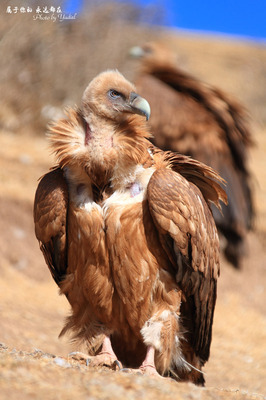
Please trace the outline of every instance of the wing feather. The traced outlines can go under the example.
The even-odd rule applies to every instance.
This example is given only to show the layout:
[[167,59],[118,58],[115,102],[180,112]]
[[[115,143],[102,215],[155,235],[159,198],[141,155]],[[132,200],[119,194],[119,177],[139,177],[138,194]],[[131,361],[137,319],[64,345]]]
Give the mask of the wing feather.
[[184,326],[189,331],[188,337],[196,353],[204,363],[209,357],[213,316],[216,298],[216,281],[219,274],[219,240],[211,212],[200,191],[195,185],[190,183],[179,174],[169,169],[158,169],[151,177],[148,187],[148,200],[151,214],[157,227],[162,245],[166,251],[172,264],[172,270],[185,297],[185,301],[181,310]]
[[56,283],[59,285],[66,273],[67,266],[66,243],[66,228],[68,201],[68,194],[67,185],[63,175],[63,171],[59,168],[56,168],[43,176],[40,181],[36,191],[34,205],[34,213],[35,233],[40,245],[40,248],[43,253],[45,260]]
[[214,169],[201,162],[187,156],[172,152],[171,151],[163,152],[159,149],[155,147],[150,148],[155,157],[163,157],[164,161],[171,166],[172,169],[180,174],[199,188],[204,198],[207,203],[211,202],[215,204],[215,205],[220,211],[221,209],[220,201],[227,205],[227,196],[225,191],[220,185],[226,186],[226,182]]

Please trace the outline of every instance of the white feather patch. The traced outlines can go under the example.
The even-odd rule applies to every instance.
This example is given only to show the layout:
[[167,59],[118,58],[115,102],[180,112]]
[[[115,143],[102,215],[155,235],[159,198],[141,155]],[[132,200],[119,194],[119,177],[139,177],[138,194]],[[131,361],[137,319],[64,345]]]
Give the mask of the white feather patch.
[[161,351],[161,330],[163,326],[163,323],[158,321],[154,321],[152,318],[146,322],[141,330],[141,333],[143,337],[144,341],[144,342],[148,347],[148,345],[152,345],[153,347],[159,351]]
[[142,165],[138,165],[127,169],[123,168],[117,168],[115,171],[114,176],[112,180],[112,186],[115,190],[113,194],[106,200],[104,204],[104,208],[109,208],[113,204],[123,205],[127,205],[142,202],[146,197],[146,190],[150,179],[155,170],[153,167],[145,169]]
[[142,189],[138,195],[134,196],[131,195],[130,189],[126,189],[124,190],[118,190],[113,193],[104,203],[104,209],[108,208],[112,205],[114,204],[119,205],[127,205],[142,202],[144,198],[144,192]]
[[165,310],[160,314],[160,318],[159,316],[160,320],[166,321],[169,317],[170,313],[170,312],[169,310]]

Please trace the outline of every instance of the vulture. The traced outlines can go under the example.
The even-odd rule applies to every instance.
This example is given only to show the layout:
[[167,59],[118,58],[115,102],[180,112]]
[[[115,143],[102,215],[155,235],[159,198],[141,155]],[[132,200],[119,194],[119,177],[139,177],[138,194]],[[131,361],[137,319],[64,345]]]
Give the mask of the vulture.
[[241,268],[246,249],[246,235],[251,228],[254,212],[251,189],[251,178],[247,163],[248,152],[253,142],[245,109],[227,94],[217,88],[209,86],[180,69],[177,65],[176,55],[158,42],[152,42],[140,47],[133,47],[130,52],[131,56],[140,59],[140,67],[135,80],[138,93],[146,98],[150,105],[153,112],[150,121],[152,136],[151,141],[161,149],[174,151],[194,158],[210,166],[217,171],[227,183],[226,188],[228,199],[228,206],[222,205],[222,214],[212,207],[213,213],[221,239],[221,243],[225,256],[232,265],[237,268]]
[[136,93],[135,87],[116,70],[108,70],[95,77],[85,90],[80,108],[69,108],[66,112],[66,118],[51,124],[48,134],[51,147],[56,157],[56,164],[41,178],[36,191],[34,205],[35,233],[46,262],[53,278],[71,305],[71,314],[67,319],[61,334],[70,331],[73,340],[82,341],[86,344],[90,365],[106,365],[112,367],[117,363],[123,369],[136,370],[151,376],[168,377],[204,385],[202,367],[209,358],[219,265],[219,239],[210,208],[212,202],[220,209],[220,201],[226,202],[226,194],[222,187],[223,179],[211,168],[189,157],[158,149],[148,139],[150,134],[146,122],[150,114],[150,104]]

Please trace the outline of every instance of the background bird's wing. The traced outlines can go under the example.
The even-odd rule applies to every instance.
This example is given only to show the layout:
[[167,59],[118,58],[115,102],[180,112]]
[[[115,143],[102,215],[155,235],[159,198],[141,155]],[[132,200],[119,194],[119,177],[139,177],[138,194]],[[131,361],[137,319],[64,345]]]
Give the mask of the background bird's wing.
[[181,307],[182,324],[188,332],[186,336],[196,353],[204,363],[209,357],[214,307],[216,299],[216,282],[219,272],[219,242],[211,212],[197,186],[189,182],[177,173],[169,169],[157,169],[151,178],[148,187],[148,199],[150,211],[158,230],[161,243],[171,262],[173,274],[184,295],[184,300]]
[[[247,152],[249,147],[253,145],[249,124],[247,120],[246,110],[242,106],[223,91],[205,84],[178,69],[170,68],[167,74],[162,70],[155,72],[155,76],[160,82],[165,84],[165,97],[170,88],[175,90],[176,95],[175,100],[170,104],[167,100],[168,113],[172,113],[174,120],[171,125],[176,127],[172,130],[172,136],[176,136],[176,141],[168,149],[185,153],[217,170],[222,177],[227,181],[227,191],[229,199],[229,207],[223,209],[223,221],[215,212],[215,220],[224,231],[233,231],[241,237],[245,229],[250,229],[254,213],[249,172],[247,168]],[[186,120],[186,128],[182,130],[186,134],[182,137],[182,133],[178,127],[182,118]],[[157,133],[163,132],[154,126]],[[162,118],[162,108],[159,116]]]
[[156,100],[159,104],[161,112],[166,112],[170,107],[169,118],[163,118],[165,124],[170,119],[174,120],[172,126],[177,128],[173,130],[173,135],[183,134],[178,131],[182,119],[187,125],[187,132],[194,130],[189,128],[190,124],[194,122],[201,125],[216,124],[216,136],[219,137],[219,126],[224,133],[224,138],[231,150],[234,159],[240,169],[246,170],[246,148],[253,143],[247,118],[246,111],[238,102],[221,90],[206,84],[174,66],[168,65],[166,60],[165,66],[155,64],[150,69],[149,74],[142,75],[136,86],[140,85],[141,91],[146,90],[150,90],[157,93]]
[[217,227],[227,240],[226,246],[224,250],[227,258],[235,267],[241,267],[241,260],[245,252],[244,239],[248,230],[252,229],[254,219],[253,186],[249,175],[235,166],[229,153],[219,153],[208,163],[226,180],[226,191],[228,199],[228,206],[222,205],[222,215],[214,206],[212,209]]
[[223,216],[213,208],[214,217],[218,228],[227,240],[225,251],[227,257],[235,266],[239,266],[243,255],[243,241],[247,231],[251,229],[254,218],[254,209],[251,177],[247,165],[248,151],[253,143],[246,111],[241,105],[230,96],[218,89],[207,85],[201,82],[175,67],[171,66],[165,68],[153,66],[150,73],[141,75],[137,82],[138,91],[150,102],[152,113],[150,121],[152,127],[153,143],[164,150],[176,151],[190,156],[214,168],[227,182],[226,190],[229,201],[228,207],[222,206]]
[[60,168],[56,168],[42,177],[36,191],[34,205],[34,211],[35,233],[40,244],[40,248],[43,254],[50,271],[56,283],[59,285],[64,277],[67,268],[66,241],[66,224],[67,218],[68,196],[67,184],[63,176],[63,172]]

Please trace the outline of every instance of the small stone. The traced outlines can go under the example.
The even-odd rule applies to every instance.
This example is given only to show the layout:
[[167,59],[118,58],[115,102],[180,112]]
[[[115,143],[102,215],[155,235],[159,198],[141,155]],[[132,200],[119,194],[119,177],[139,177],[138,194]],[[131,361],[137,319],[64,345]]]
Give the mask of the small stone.
[[71,366],[67,361],[62,358],[58,357],[57,357],[52,361],[59,366],[66,368],[70,368]]

